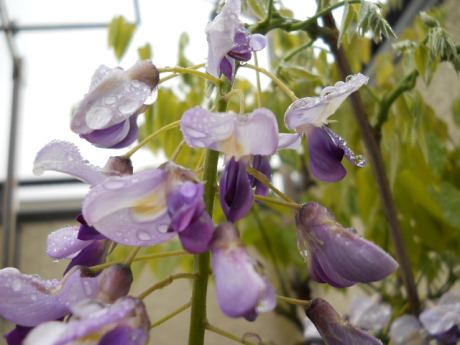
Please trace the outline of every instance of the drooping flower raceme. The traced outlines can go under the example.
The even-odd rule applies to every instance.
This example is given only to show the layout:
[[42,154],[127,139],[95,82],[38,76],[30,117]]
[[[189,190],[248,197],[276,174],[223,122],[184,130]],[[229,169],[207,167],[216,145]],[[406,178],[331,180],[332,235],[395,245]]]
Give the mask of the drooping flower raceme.
[[391,307],[386,304],[379,304],[380,300],[379,296],[374,296],[370,298],[355,295],[352,300],[350,308],[350,322],[364,330],[382,331],[387,325],[391,317]]
[[419,321],[416,316],[412,315],[403,315],[392,322],[389,332],[392,341],[394,345],[430,345],[430,338],[428,334]]
[[269,311],[275,308],[277,299],[275,289],[265,276],[261,274],[257,262],[249,256],[243,243],[240,238],[239,232],[234,224],[228,222],[219,225],[214,232],[211,248],[213,255],[212,264],[216,282],[216,287],[218,302],[223,312],[230,317],[243,317],[250,321],[254,321],[259,313]]
[[109,306],[101,301],[88,299],[80,303],[72,308],[72,316],[68,323],[56,322],[47,322],[40,325],[31,331],[25,340],[23,345],[55,345],[78,344],[82,343],[90,345],[142,345],[147,343],[150,326],[150,322],[142,301],[136,298],[128,296],[119,299]]
[[242,61],[247,61],[251,59],[252,52],[259,51],[263,49],[266,45],[266,41],[265,37],[259,34],[251,35],[239,19],[241,8],[241,0],[227,0],[220,14],[216,16],[212,22],[208,23],[205,30],[208,43],[208,58],[206,68],[207,72],[218,79],[221,71],[229,80],[233,84],[235,72],[235,60]]
[[321,298],[317,298],[312,301],[309,307],[306,308],[306,315],[313,323],[327,345],[376,345],[382,345],[382,342],[365,332],[343,320],[330,304]]
[[366,163],[365,157],[359,155],[355,155],[353,151],[347,147],[346,141],[331,130],[327,125],[331,121],[327,119],[333,115],[342,102],[352,93],[368,82],[368,77],[360,74],[347,77],[347,82],[338,81],[334,86],[328,86],[322,90],[319,97],[309,97],[300,99],[291,104],[287,110],[285,116],[285,123],[287,128],[291,130],[295,129],[300,135],[305,134],[308,138],[308,147],[310,158],[310,167],[313,175],[320,180],[326,182],[337,182],[344,178],[346,174],[346,170],[341,162],[344,155],[350,162],[359,167],[363,167]]
[[182,167],[173,162],[167,162],[157,169],[142,172],[131,176],[115,177],[110,177],[91,189],[83,203],[83,215],[87,223],[108,238],[118,243],[130,246],[150,246],[165,242],[178,234],[185,249],[195,253],[200,253],[208,250],[214,228],[212,220],[206,212],[203,197],[204,188],[197,174],[193,171]]
[[134,66],[125,71],[121,67],[111,68],[101,65],[96,71],[92,78],[90,87],[88,92],[76,109],[71,121],[71,130],[98,147],[109,148],[121,148],[129,146],[138,138],[139,130],[136,120],[139,114],[145,112],[155,99],[150,95],[154,92],[159,80],[159,72],[150,60],[139,61]]
[[438,340],[448,344],[456,344],[460,339],[460,294],[453,292],[446,292],[440,299],[438,304],[435,306],[426,310],[420,314],[420,320],[430,335]]
[[327,283],[332,286],[340,288],[352,286],[359,282],[364,283],[382,280],[395,271],[399,264],[390,256],[375,244],[360,237],[353,228],[346,229],[338,222],[332,212],[317,202],[310,202],[303,205],[296,215],[296,222],[299,250],[307,261],[310,275],[314,280],[320,283]]
[[0,270],[0,315],[12,322],[24,326],[35,326],[43,322],[55,320],[64,316],[69,313],[72,306],[88,298],[95,298],[99,292],[99,281],[87,269],[77,266],[67,273],[61,281],[55,280],[42,280],[39,276],[22,274],[16,268],[5,268]]
[[[252,187],[256,186],[256,194],[266,196],[269,190],[259,185],[246,171],[247,164],[252,164],[254,168],[259,169],[269,178],[271,177],[271,169],[267,156],[275,153],[279,145],[279,138],[278,127],[275,116],[270,110],[264,108],[256,109],[253,113],[239,115],[231,111],[227,113],[214,113],[199,107],[195,107],[186,111],[181,120],[181,128],[187,144],[192,147],[206,148],[222,152],[226,157],[227,162],[220,181],[220,197],[222,208],[229,221],[236,222],[247,214],[252,206],[254,198]],[[287,146],[292,143],[283,141]]]

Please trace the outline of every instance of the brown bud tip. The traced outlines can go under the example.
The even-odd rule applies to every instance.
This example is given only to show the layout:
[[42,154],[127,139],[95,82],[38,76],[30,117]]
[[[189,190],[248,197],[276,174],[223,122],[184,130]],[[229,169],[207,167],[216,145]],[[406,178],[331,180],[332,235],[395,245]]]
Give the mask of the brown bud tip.
[[137,80],[146,84],[149,85],[150,89],[153,91],[158,84],[159,80],[159,72],[154,64],[149,60],[139,60],[127,71],[133,80]]
[[238,229],[232,222],[226,222],[219,225],[215,230],[211,244],[212,249],[229,247],[232,246],[237,246],[239,247],[244,245],[240,238],[240,234]]
[[116,176],[133,175],[133,168],[131,160],[122,156],[111,156],[108,161],[102,170],[102,172],[109,176]]
[[98,298],[103,301],[107,303],[112,303],[116,300],[127,295],[129,292],[131,285],[133,281],[133,277],[131,269],[127,266],[123,264],[118,264],[105,269],[100,278],[100,290]]

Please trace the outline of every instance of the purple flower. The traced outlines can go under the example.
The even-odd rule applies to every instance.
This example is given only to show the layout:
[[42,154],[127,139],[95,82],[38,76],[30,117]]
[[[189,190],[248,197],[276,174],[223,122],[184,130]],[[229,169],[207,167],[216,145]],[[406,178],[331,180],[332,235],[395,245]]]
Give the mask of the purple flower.
[[17,325],[16,325],[15,329],[5,334],[4,337],[6,340],[8,345],[21,345],[23,341],[31,330],[34,328],[32,327],[28,327]]
[[71,121],[71,130],[98,147],[109,148],[121,148],[129,146],[138,138],[139,130],[136,121],[139,114],[146,111],[153,101],[148,99],[159,82],[159,72],[150,60],[139,61],[126,72],[120,66],[112,69],[102,65],[98,68],[92,78],[89,90],[75,111]]
[[382,331],[386,326],[390,320],[391,316],[391,307],[388,305],[379,303],[379,297],[375,295],[372,299],[357,295],[353,297],[350,308],[350,321],[355,325],[365,330]]
[[238,229],[231,223],[227,222],[220,225],[216,228],[213,238],[211,248],[213,255],[212,264],[215,277],[218,302],[223,312],[227,315],[233,317],[244,317],[249,321],[254,321],[259,313],[269,311],[275,308],[277,299],[275,289],[265,276],[260,273],[260,267],[256,261],[249,256],[240,237]]
[[104,270],[99,277],[99,293],[97,299],[109,304],[113,303],[120,298],[127,296],[133,281],[133,276],[132,272],[130,268],[124,264],[116,264]]
[[453,292],[446,292],[440,299],[437,305],[424,311],[424,312],[420,314],[420,320],[423,325],[430,335],[440,341],[450,344],[456,344],[460,339],[460,294]]
[[51,281],[47,280],[42,280],[39,276],[22,274],[16,268],[5,268],[0,271],[0,315],[14,323],[27,327],[35,326],[43,322],[57,319],[69,313],[72,306],[87,298],[93,298],[97,296],[99,292],[99,283],[98,279],[91,276],[90,272],[81,267],[75,267],[65,275],[61,282],[55,279]]
[[430,339],[427,333],[423,328],[416,316],[412,315],[404,315],[394,320],[390,328],[389,334],[391,338],[394,345],[429,345]]
[[327,345],[349,345],[353,344],[360,345],[382,345],[382,342],[374,337],[343,320],[330,304],[321,298],[317,298],[312,301],[309,307],[306,308],[306,315],[313,323],[321,335],[326,344]]
[[363,167],[366,163],[365,157],[359,155],[355,155],[353,151],[346,146],[346,141],[331,130],[326,125],[331,122],[328,118],[333,115],[342,102],[352,93],[368,82],[368,77],[360,74],[347,77],[346,83],[339,81],[333,86],[328,86],[322,90],[319,97],[309,97],[300,99],[291,104],[287,110],[285,116],[285,124],[288,129],[296,129],[299,134],[305,134],[308,138],[308,146],[310,157],[310,167],[313,175],[317,178],[325,182],[337,182],[344,178],[346,174],[346,170],[341,162],[344,155],[350,162],[359,167]]
[[360,237],[353,228],[346,229],[340,223],[336,222],[335,216],[328,209],[316,202],[310,202],[303,205],[301,210],[296,215],[296,223],[300,253],[307,260],[310,276],[319,283],[327,283],[332,286],[340,288],[352,286],[359,282],[364,283],[377,281],[385,278],[397,269],[398,263],[390,256],[375,244]]
[[112,345],[141,345],[147,343],[150,326],[150,322],[143,303],[140,299],[127,296],[117,300],[113,304],[109,305],[97,300],[86,300],[77,305],[72,308],[72,316],[68,323],[56,322],[47,322],[40,325],[32,330],[24,341],[24,345],[35,345],[39,344],[54,345],[63,345],[83,342],[87,344]]
[[262,50],[266,45],[266,41],[265,37],[259,34],[252,35],[244,26],[238,17],[241,11],[241,0],[227,0],[220,14],[216,16],[213,22],[208,23],[205,30],[208,43],[208,58],[206,68],[208,73],[217,78],[219,78],[221,71],[228,79],[232,85],[235,73],[235,60],[242,61],[249,61],[253,52]]
[[172,162],[167,162],[158,169],[143,172],[131,176],[115,177],[109,178],[92,188],[83,203],[82,212],[87,223],[108,238],[118,243],[130,246],[150,246],[165,242],[178,234],[185,249],[197,253],[203,252],[208,250],[214,228],[212,220],[205,211],[204,202],[202,198],[204,190],[197,174],[191,170],[183,168]]
[[181,128],[188,146],[206,148],[222,152],[226,157],[227,162],[220,183],[220,198],[223,210],[229,221],[236,222],[247,214],[252,206],[254,195],[252,188],[256,188],[256,194],[264,196],[268,195],[268,188],[246,172],[246,167],[250,165],[271,178],[271,169],[268,156],[274,154],[278,149],[299,147],[300,141],[298,135],[279,134],[275,115],[269,110],[264,108],[256,109],[253,113],[238,115],[231,111],[227,113],[214,113],[198,107],[186,111],[181,120]]

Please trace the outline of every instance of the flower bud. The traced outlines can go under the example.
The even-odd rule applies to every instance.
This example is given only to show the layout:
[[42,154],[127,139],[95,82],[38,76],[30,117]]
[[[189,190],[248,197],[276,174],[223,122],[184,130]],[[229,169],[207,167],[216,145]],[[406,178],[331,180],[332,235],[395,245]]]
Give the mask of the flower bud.
[[433,17],[429,15],[424,11],[423,10],[420,14],[421,19],[426,26],[433,28],[438,27],[440,26],[438,21]]
[[133,168],[131,160],[122,156],[111,156],[104,167],[101,171],[105,174],[109,176],[116,176],[133,175]]
[[109,304],[120,298],[128,295],[131,285],[133,281],[133,277],[132,272],[130,268],[124,264],[118,264],[110,267],[105,270],[100,277],[100,292],[97,298]]
[[321,298],[317,298],[312,301],[309,307],[306,308],[306,315],[313,323],[327,345],[349,345],[353,344],[360,345],[382,345],[382,342],[374,337],[343,320],[330,304]]

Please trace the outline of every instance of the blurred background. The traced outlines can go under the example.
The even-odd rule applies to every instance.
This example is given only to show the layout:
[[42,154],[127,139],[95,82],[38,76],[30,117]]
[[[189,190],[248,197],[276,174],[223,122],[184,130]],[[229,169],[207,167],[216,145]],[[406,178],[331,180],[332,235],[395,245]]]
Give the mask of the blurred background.
[[[44,176],[36,177],[31,171],[36,152],[52,140],[68,140],[78,145],[83,157],[95,165],[104,166],[109,156],[125,151],[97,149],[70,131],[69,123],[72,110],[87,91],[92,74],[102,64],[112,67],[119,65],[127,70],[139,57],[138,47],[145,54],[150,50],[152,60],[157,67],[174,66],[185,60],[198,64],[204,62],[207,56],[207,44],[203,30],[217,8],[214,0],[175,0],[163,1],[141,0],[88,0],[70,1],[48,0],[0,0],[1,11],[0,54],[0,173],[1,204],[0,253],[1,267],[14,266],[25,274],[38,274],[45,279],[60,278],[67,264],[65,260],[55,263],[46,255],[46,240],[49,233],[67,225],[76,226],[75,217],[81,212],[81,203],[89,188],[86,184],[59,173],[46,172]],[[302,343],[302,328],[276,313],[262,314],[253,325],[243,320],[230,320],[219,311],[212,285],[209,297],[209,317],[212,323],[236,334],[255,332],[277,344]],[[447,125],[451,144],[456,146],[460,139],[453,117],[452,103],[460,96],[460,79],[449,64],[441,64],[429,86],[419,80],[417,88],[424,100]],[[419,12],[440,4],[444,6],[444,23],[454,42],[460,42],[458,0],[400,0],[386,14],[398,37],[412,25]],[[146,300],[152,323],[187,302],[190,285],[188,281],[178,281],[150,296]],[[166,261],[137,266],[132,294],[136,295],[168,274],[170,268],[189,267],[190,261],[179,262]],[[184,344],[187,340],[189,316],[187,312],[154,329],[151,334],[151,342],[157,344]],[[299,183],[309,182],[287,163],[290,157],[283,157],[272,162],[278,167],[275,179],[286,192],[297,199],[312,191],[298,188]],[[108,44],[110,22],[122,15],[126,24],[133,24],[133,35],[121,57]],[[328,301],[341,312],[348,312],[351,295],[364,293],[359,287],[337,292],[313,286],[313,296],[327,296]],[[134,154],[133,159],[135,171],[156,166],[166,159],[165,153],[154,146]],[[284,36],[271,32],[267,49],[259,53],[259,66],[269,69],[275,68],[279,58],[280,39]],[[378,58],[391,51],[391,45],[386,41],[378,46],[369,44],[365,48],[369,55],[363,66],[372,79],[379,71]],[[293,11],[295,19],[303,19],[315,14],[316,1],[282,0],[282,6]],[[257,242],[260,238],[249,233],[246,238],[252,245],[251,252],[270,268],[272,264]],[[256,83],[253,71],[241,69],[240,88],[248,87],[246,81]],[[177,78],[166,85],[181,98],[188,94]],[[233,342],[208,333],[207,344],[230,344]],[[367,222],[360,217],[350,217],[350,221],[362,233]],[[311,51],[317,59],[326,46],[318,41]],[[12,329],[13,325],[0,318],[0,330],[2,335]],[[246,5],[244,21],[253,22],[256,18]],[[269,79],[262,75],[262,88],[271,92]],[[177,242],[160,249],[171,250],[181,247]],[[328,191],[325,186],[321,191],[313,189],[313,195],[322,195]],[[341,9],[334,14],[339,24],[341,19]],[[296,247],[290,236],[288,251]],[[288,254],[298,256],[296,265],[303,265],[298,253]],[[140,125],[146,122],[145,117],[139,116]],[[318,79],[312,78],[314,91]],[[331,58],[325,57],[325,62],[331,63]],[[120,249],[116,255],[127,253]],[[248,222],[243,228],[254,226]],[[328,76],[334,80],[332,71]]]

